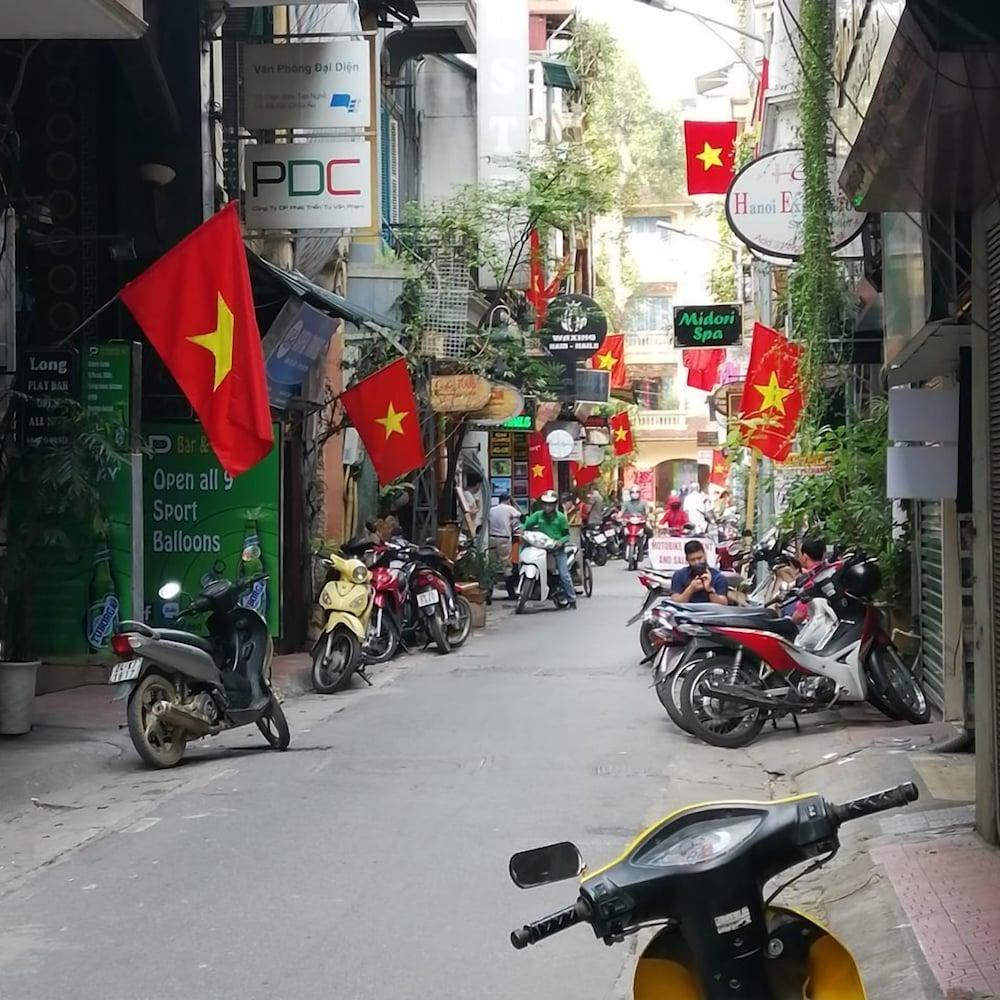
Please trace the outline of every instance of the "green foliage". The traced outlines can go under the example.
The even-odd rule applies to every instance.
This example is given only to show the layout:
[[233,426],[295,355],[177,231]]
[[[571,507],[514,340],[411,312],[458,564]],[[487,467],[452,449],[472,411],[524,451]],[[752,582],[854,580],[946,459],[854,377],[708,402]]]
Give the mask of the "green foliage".
[[617,178],[620,205],[665,203],[676,199],[680,191],[683,174],[679,124],[676,115],[657,109],[638,67],[626,57],[606,26],[592,22],[579,24],[567,58],[575,67],[581,80],[585,143],[590,153],[590,161],[608,174]]
[[830,542],[853,545],[878,558],[884,579],[884,597],[900,607],[907,607],[910,581],[910,548],[908,536],[892,522],[892,505],[886,494],[886,451],[888,406],[884,400],[876,400],[867,415],[838,428],[823,427],[817,432],[813,452],[825,454],[831,463],[830,471],[824,475],[800,477],[789,489],[779,523],[787,529],[820,534]]
[[495,584],[502,579],[506,567],[504,562],[498,559],[488,549],[479,549],[473,546],[457,561],[455,569],[456,579],[463,582],[477,582],[486,594],[491,593]]
[[738,288],[735,261],[733,252],[727,248],[731,240],[731,232],[727,220],[724,206],[720,205],[716,212],[717,229],[719,242],[725,244],[716,249],[712,270],[709,279],[709,289],[715,303],[728,303],[738,301]]
[[98,419],[75,400],[17,396],[17,402],[45,410],[54,436],[48,442],[31,448],[19,449],[13,433],[14,405],[6,413],[0,439],[0,506],[6,516],[6,543],[0,568],[0,634],[3,638],[5,658],[30,658],[32,652],[27,646],[28,603],[31,598],[38,567],[57,560],[74,561],[89,554],[80,545],[91,545],[94,532],[108,530],[101,504],[101,486],[128,467],[128,459],[118,445],[124,438],[122,425]]

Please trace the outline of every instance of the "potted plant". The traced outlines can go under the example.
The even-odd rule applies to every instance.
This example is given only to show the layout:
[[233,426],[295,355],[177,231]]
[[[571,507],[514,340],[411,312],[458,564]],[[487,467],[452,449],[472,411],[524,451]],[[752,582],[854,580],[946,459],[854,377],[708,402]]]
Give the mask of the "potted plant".
[[[122,442],[122,429],[98,420],[81,404],[71,399],[31,398],[17,394],[8,406],[0,424],[0,664],[0,735],[17,735],[30,731],[36,676],[40,662],[33,647],[34,602],[41,567],[89,555],[95,539],[108,531],[101,504],[101,484],[128,462],[116,441]],[[29,412],[44,415],[45,437],[22,446],[17,439],[15,414]]]
[[504,565],[488,551],[473,547],[468,550],[456,564],[456,578],[460,590],[469,601],[473,611],[473,626],[479,628],[485,626],[486,614],[485,605],[491,604],[494,587],[503,575]]

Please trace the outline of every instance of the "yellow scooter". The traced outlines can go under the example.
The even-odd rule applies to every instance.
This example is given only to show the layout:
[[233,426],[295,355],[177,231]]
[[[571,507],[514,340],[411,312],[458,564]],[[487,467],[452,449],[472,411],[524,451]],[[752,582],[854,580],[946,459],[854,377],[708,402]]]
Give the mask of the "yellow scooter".
[[312,651],[312,679],[314,688],[318,693],[329,694],[345,689],[356,670],[364,677],[362,649],[373,607],[374,591],[371,572],[361,560],[333,553],[326,560],[329,569],[326,582],[319,597],[319,605],[325,615],[323,630]]
[[597,937],[610,945],[645,927],[661,927],[640,957],[634,979],[634,1000],[865,1000],[866,994],[856,962],[843,944],[807,916],[772,904],[762,896],[766,882],[799,863],[812,862],[798,877],[830,860],[839,851],[839,827],[845,822],[916,801],[918,788],[910,783],[838,806],[813,793],[773,802],[721,802],[688,807],[671,814],[640,835],[616,861],[594,872],[585,872],[578,848],[567,842],[513,855],[510,862],[510,878],[522,889],[583,875],[579,895],[573,906],[514,931],[510,941],[519,950],[580,922],[590,923]]

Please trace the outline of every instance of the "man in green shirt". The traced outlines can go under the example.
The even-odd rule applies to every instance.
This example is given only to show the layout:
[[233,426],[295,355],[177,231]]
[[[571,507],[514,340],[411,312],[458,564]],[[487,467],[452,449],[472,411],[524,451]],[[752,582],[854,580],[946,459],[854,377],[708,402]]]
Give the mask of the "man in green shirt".
[[523,530],[534,530],[544,534],[555,541],[564,543],[562,548],[557,549],[552,552],[569,608],[576,609],[576,594],[569,568],[565,545],[570,539],[569,523],[565,514],[558,509],[558,496],[554,490],[548,490],[540,498],[542,509],[530,515],[524,523]]

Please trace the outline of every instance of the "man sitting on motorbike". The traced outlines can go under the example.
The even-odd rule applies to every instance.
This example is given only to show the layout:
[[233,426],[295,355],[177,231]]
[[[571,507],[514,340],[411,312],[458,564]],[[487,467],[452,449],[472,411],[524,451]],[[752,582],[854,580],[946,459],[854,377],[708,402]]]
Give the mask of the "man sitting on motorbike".
[[[797,582],[797,586],[801,589],[811,583],[819,573],[827,567],[826,558],[826,541],[816,538],[804,538],[800,546],[800,563],[804,572]],[[799,624],[804,622],[809,618],[810,610],[808,602],[797,602],[791,614],[792,620]]]
[[547,490],[540,498],[542,508],[529,516],[522,526],[524,531],[537,530],[555,541],[564,543],[562,547],[552,552],[564,593],[568,602],[567,607],[575,610],[577,606],[575,587],[571,577],[565,545],[570,539],[569,523],[567,517],[558,507],[558,496],[554,490]]
[[660,522],[660,527],[667,527],[672,533],[681,534],[688,522],[687,515],[683,509],[681,497],[675,492],[670,494],[666,510]]
[[646,502],[641,499],[641,493],[639,487],[633,485],[629,491],[629,499],[623,502],[622,507],[622,513],[626,515],[633,514],[639,514],[644,517],[648,517],[648,506]]
[[690,540],[684,546],[685,558],[689,566],[678,570],[674,573],[671,586],[671,600],[681,603],[710,603],[722,605],[729,605],[728,586],[724,576],[717,570],[707,566],[705,550],[701,542],[697,540]]

